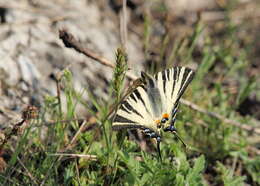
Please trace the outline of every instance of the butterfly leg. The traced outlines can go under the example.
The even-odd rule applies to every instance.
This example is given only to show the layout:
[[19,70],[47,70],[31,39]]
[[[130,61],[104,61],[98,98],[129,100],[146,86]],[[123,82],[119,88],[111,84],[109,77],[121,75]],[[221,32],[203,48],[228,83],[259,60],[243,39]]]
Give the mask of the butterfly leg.
[[157,149],[160,161],[162,161],[161,153],[160,152],[160,147],[161,137],[159,136],[158,135],[156,139],[157,143]]
[[[178,135],[177,130],[174,126],[175,125],[171,124],[170,126],[164,129],[164,131],[169,131],[175,134],[175,135],[182,143],[185,148],[187,147],[186,143],[182,140],[182,138]],[[174,123],[175,122],[175,117],[173,120],[174,120],[172,123]]]
[[168,131],[173,132],[177,132],[177,129],[175,128],[173,124],[171,124],[171,125],[163,130],[166,132]]
[[151,138],[155,138],[157,142],[157,149],[160,161],[162,160],[160,151],[160,147],[161,137],[157,134],[151,130],[149,129],[144,129],[143,131],[145,134],[146,135],[150,137]]
[[161,137],[154,132],[151,132],[150,135],[151,138],[155,138],[157,142],[157,149],[160,161],[162,160],[161,154],[160,151],[160,147]]

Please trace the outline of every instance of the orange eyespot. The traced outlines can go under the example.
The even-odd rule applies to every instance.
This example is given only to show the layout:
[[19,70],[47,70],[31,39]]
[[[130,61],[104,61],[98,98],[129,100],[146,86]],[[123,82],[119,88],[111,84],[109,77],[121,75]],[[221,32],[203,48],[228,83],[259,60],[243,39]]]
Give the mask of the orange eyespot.
[[168,113],[164,113],[162,117],[163,118],[167,118],[168,119],[169,118],[169,114]]

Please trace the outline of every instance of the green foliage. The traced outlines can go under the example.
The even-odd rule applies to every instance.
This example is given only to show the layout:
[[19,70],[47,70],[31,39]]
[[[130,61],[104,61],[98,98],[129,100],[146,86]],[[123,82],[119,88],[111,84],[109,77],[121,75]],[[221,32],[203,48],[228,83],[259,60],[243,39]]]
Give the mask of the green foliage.
[[155,159],[150,155],[143,153],[142,154],[143,161],[137,161],[135,155],[136,154],[119,151],[121,163],[120,161],[118,174],[124,173],[125,177],[122,178],[116,181],[117,184],[124,182],[128,185],[164,185],[168,184],[177,185],[202,185],[202,180],[201,175],[205,168],[205,160],[204,156],[199,156],[201,157],[194,159],[191,164],[186,158],[185,154],[178,151],[179,156],[172,160],[170,160],[167,158],[160,162]]
[[239,93],[236,99],[236,104],[238,107],[240,103],[241,104],[249,95],[255,88],[256,90],[256,79],[253,75],[253,77],[247,80],[246,81],[245,83],[244,81],[239,91]]
[[246,169],[252,177],[253,181],[257,183],[258,184],[260,184],[260,158],[258,157],[254,158],[256,159],[246,159],[245,161],[245,165]]
[[221,179],[223,182],[225,186],[241,186],[245,185],[244,181],[245,179],[244,175],[243,177],[239,176],[234,176],[234,175],[233,171],[226,167],[222,164],[219,162],[217,162],[217,170],[220,174]]
[[[111,128],[112,113],[116,110],[124,93],[124,82],[127,69],[127,55],[123,49],[118,49],[116,54],[115,66],[112,79],[109,86],[110,92],[108,100],[95,96],[92,90],[83,90],[79,92],[74,89],[73,80],[73,74],[68,70],[62,71],[61,76],[57,83],[63,87],[62,92],[65,96],[65,104],[61,105],[59,95],[52,96],[46,95],[44,105],[41,111],[41,117],[37,123],[33,123],[18,139],[16,144],[9,144],[8,150],[11,150],[6,170],[0,174],[0,183],[7,185],[133,185],[175,185],[179,186],[188,185],[194,186],[207,185],[223,185],[232,186],[260,184],[260,159],[255,152],[248,152],[249,147],[253,148],[257,146],[249,141],[253,134],[249,133],[221,120],[215,118],[211,115],[196,111],[182,105],[177,116],[176,127],[179,134],[189,146],[186,150],[173,134],[164,133],[161,145],[162,161],[158,161],[155,146],[151,141],[147,143],[142,139],[146,150],[141,150],[138,140],[132,140],[132,134],[128,135],[127,131],[113,132]],[[257,79],[253,76],[247,77],[246,75],[249,64],[246,49],[241,47],[236,33],[239,28],[230,23],[227,12],[224,22],[226,24],[223,36],[217,37],[202,32],[207,26],[200,21],[194,24],[194,30],[188,35],[173,39],[169,33],[162,34],[159,39],[160,44],[153,47],[152,40],[158,36],[153,36],[153,17],[149,14],[144,15],[144,28],[143,39],[145,56],[147,60],[151,49],[155,50],[159,56],[147,71],[157,71],[166,67],[171,67],[177,64],[182,66],[197,65],[196,76],[183,97],[209,112],[215,112],[233,120],[242,122],[249,125],[252,117],[241,117],[236,110],[244,100],[256,91]],[[82,124],[77,118],[76,108],[80,105],[86,108],[86,115],[90,116],[95,122],[86,120],[85,126],[91,126],[94,122],[94,127],[83,132],[79,130]],[[95,156],[97,158],[75,157],[60,157],[57,153],[65,153],[82,154]],[[155,10],[164,14],[167,10],[162,2]],[[235,79],[239,85],[234,93],[230,90]],[[198,47],[198,43],[203,34],[204,40],[203,46]],[[88,102],[82,98],[83,93],[88,93]],[[69,145],[75,135],[77,139],[74,145]]]

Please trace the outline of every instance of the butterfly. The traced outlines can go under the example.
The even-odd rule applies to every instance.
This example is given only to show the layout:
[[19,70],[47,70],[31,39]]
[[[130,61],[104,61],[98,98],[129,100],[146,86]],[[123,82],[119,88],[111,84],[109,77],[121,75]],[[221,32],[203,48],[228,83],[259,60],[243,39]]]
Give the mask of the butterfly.
[[194,71],[188,68],[184,67],[172,67],[174,68],[167,69],[152,76],[142,72],[141,77],[143,83],[131,92],[122,103],[117,111],[113,121],[112,126],[113,130],[128,129],[134,129],[134,128],[142,130],[144,134],[152,138],[155,138],[157,142],[157,149],[161,160],[160,148],[160,144],[162,136],[162,132],[166,132],[168,131],[174,133],[181,141],[185,146],[185,144],[177,134],[177,131],[174,125],[179,105],[179,101],[185,90],[194,77],[195,73]]

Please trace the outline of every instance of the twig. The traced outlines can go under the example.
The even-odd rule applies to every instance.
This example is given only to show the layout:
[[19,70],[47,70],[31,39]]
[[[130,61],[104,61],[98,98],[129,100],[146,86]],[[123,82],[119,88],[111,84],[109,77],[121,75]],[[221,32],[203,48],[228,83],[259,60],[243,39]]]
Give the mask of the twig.
[[75,166],[77,178],[78,185],[81,185],[80,176],[78,164],[77,159],[75,162]]
[[0,151],[1,151],[10,138],[14,135],[17,135],[19,128],[24,124],[26,120],[22,119],[24,120],[22,120],[19,122],[15,124],[10,133],[5,136],[3,140],[2,142],[1,140]]
[[[250,151],[251,151],[257,155],[260,155],[260,150],[257,148],[253,146],[247,146],[246,148]],[[201,120],[200,119],[198,123],[197,121],[198,124],[206,128],[210,127]],[[234,143],[239,143],[238,140],[239,142],[239,137],[234,137],[231,142]],[[193,124],[189,122],[187,123],[185,124],[189,126],[190,126],[194,125]]]
[[68,156],[74,158],[83,158],[92,160],[96,161],[97,160],[97,156],[93,155],[83,154],[76,154],[62,153],[56,153],[52,154],[48,154],[48,155],[53,156],[62,156],[60,157],[64,156]]
[[75,39],[73,35],[69,33],[64,29],[59,31],[59,35],[60,39],[62,39],[63,42],[67,48],[73,48],[78,52],[83,54],[92,59],[93,59],[101,64],[102,64],[109,67],[114,68],[113,62],[112,64],[109,60],[108,60],[98,55],[92,51],[88,50],[90,49],[85,48]]
[[23,163],[19,157],[17,157],[18,162],[19,162],[27,174],[28,177],[33,181],[35,185],[39,185],[37,184],[39,183],[36,179],[29,171]]
[[[0,173],[0,178],[1,178],[5,179],[5,183],[8,181],[12,183],[14,185],[18,185],[19,186],[21,185],[15,182],[11,179],[6,176],[4,176],[1,174]],[[3,184],[3,183],[2,182],[2,184]]]
[[232,125],[245,130],[249,132],[253,132],[257,134],[260,134],[260,128],[255,128],[246,124],[242,124],[236,121],[226,118],[223,116],[217,113],[209,111],[206,110],[191,102],[187,100],[182,99],[179,101],[185,105],[191,108],[192,109],[197,111],[203,113],[220,120],[226,123],[228,123]]
[[49,168],[46,174],[45,175],[45,176],[40,184],[40,186],[44,186],[45,184],[45,183],[49,177],[51,172],[52,172],[51,169],[53,169],[54,165],[60,160],[60,156],[59,158],[56,158],[49,167]]
[[7,134],[5,136],[2,140],[0,146],[0,152],[4,147],[5,145],[12,136],[16,135],[24,129],[30,124],[31,119],[36,119],[38,116],[38,108],[37,108],[33,106],[27,106],[22,112],[22,116],[21,121],[15,124],[11,131]]
[[[61,122],[65,122],[74,121],[83,122],[81,126],[78,130],[76,134],[74,136],[71,141],[64,149],[60,150],[61,151],[58,153],[50,154],[48,155],[58,156],[58,154],[62,154],[54,160],[52,164],[49,169],[50,170],[52,169],[55,164],[61,160],[63,156],[62,155],[67,155],[65,154],[60,153],[63,152],[64,152],[72,147],[72,145],[76,142],[77,138],[77,136],[81,133],[85,126],[86,120],[82,119],[70,119],[72,120],[68,120],[58,121]],[[41,183],[40,186],[46,185],[45,184],[45,183],[47,180],[51,172],[52,171],[48,171]],[[91,157],[87,159],[93,160],[91,158]],[[90,156],[95,156],[93,155],[87,155]],[[54,121],[53,123],[55,123]]]
[[61,87],[60,80],[61,82],[62,73],[60,72],[56,74],[55,79],[56,84],[57,96],[58,103],[59,113],[60,118],[62,115],[62,111],[61,96]]
[[121,42],[123,47],[126,52],[127,50],[127,14],[126,10],[127,12],[126,5],[126,0],[123,0],[122,7],[122,9],[120,13],[120,32]]
[[[64,29],[59,31],[59,36],[62,41],[63,41],[64,45],[68,48],[72,48],[76,50],[78,52],[94,60],[103,65],[110,67],[110,68],[114,68],[115,67],[114,63],[113,63],[105,58],[100,56],[94,52],[88,49],[83,47],[74,37],[72,34],[67,31],[67,30]],[[128,72],[127,71],[126,76],[131,79],[136,79],[136,76]]]
[[73,147],[74,143],[75,144],[80,133],[83,131],[86,124],[86,120],[84,120],[77,132],[73,137],[71,141],[70,142],[62,152],[64,152],[68,150]]
[[[106,66],[113,68],[115,68],[114,67],[113,63],[106,59],[97,55],[97,54],[93,52],[89,52],[89,50],[82,47],[81,46],[79,42],[75,40],[73,35],[69,33],[65,30],[61,30],[60,33],[60,37],[65,45],[65,46],[69,48],[73,48],[80,53],[82,53],[87,56]],[[192,109],[197,111],[208,115],[223,121],[223,122],[228,123],[232,125],[240,128],[245,130],[249,132],[253,132],[257,134],[260,134],[260,130],[259,128],[255,128],[246,124],[242,124],[236,121],[226,118],[223,116],[214,112],[210,112],[206,110],[201,108],[197,105],[189,101],[183,99],[179,100],[185,105],[190,107]],[[133,80],[138,78],[129,72],[125,75],[129,78]],[[80,51],[79,49],[80,47]]]

